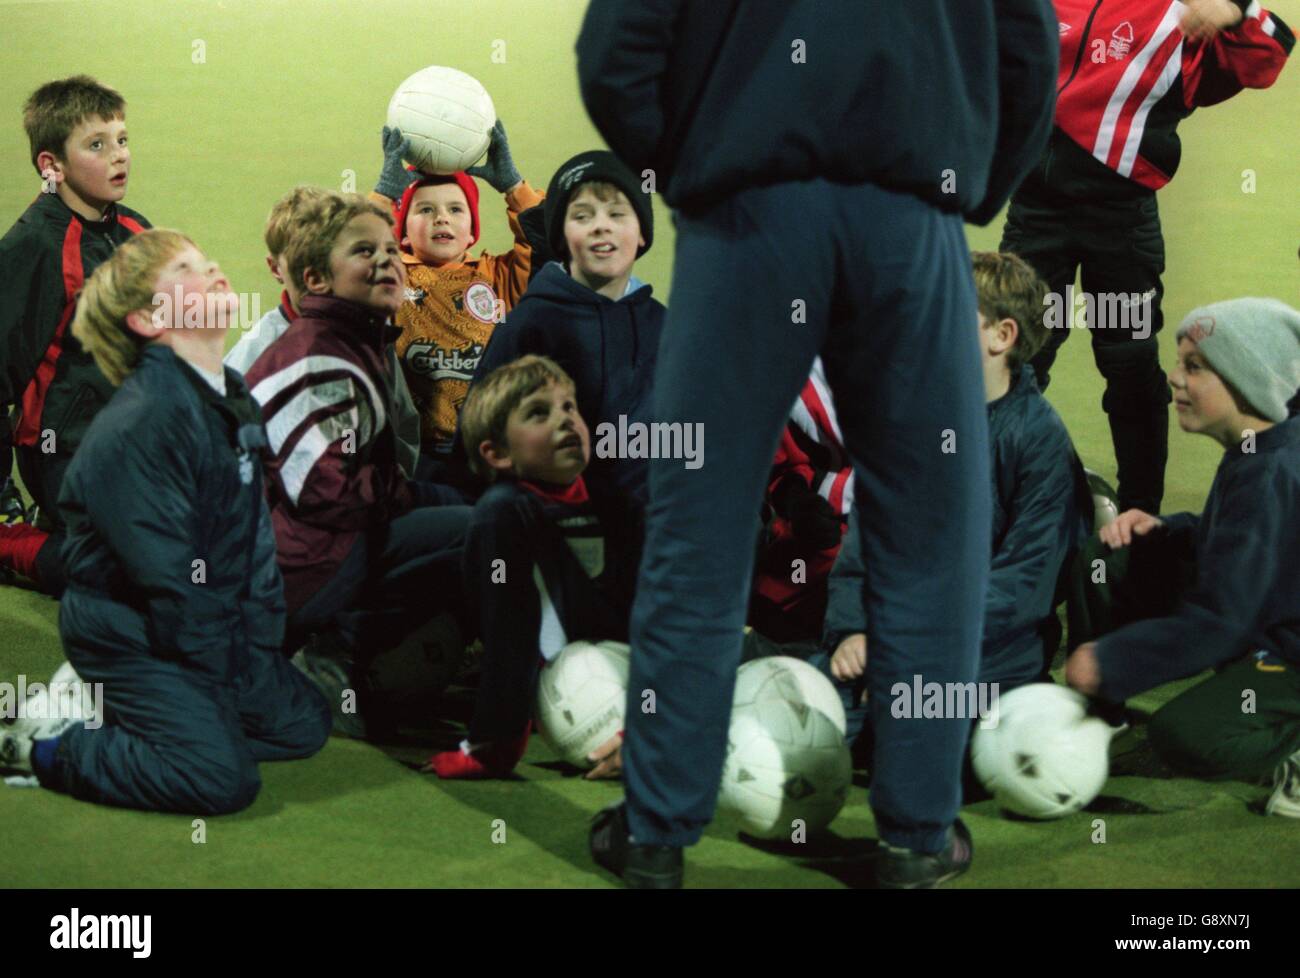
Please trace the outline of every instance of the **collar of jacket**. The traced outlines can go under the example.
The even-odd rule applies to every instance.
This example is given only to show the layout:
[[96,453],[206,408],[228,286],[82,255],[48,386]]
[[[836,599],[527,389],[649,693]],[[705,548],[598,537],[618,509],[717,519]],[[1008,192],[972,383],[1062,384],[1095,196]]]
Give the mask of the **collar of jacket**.
[[634,277],[629,281],[630,288],[618,299],[612,299],[575,280],[560,262],[552,261],[543,266],[530,283],[527,295],[563,302],[572,302],[587,305],[612,305],[618,303],[638,304],[649,300],[654,292],[652,286]]
[[378,313],[369,307],[353,301],[330,295],[304,295],[299,302],[299,318],[318,320],[355,342],[364,344],[366,340],[378,337],[382,346],[394,343],[401,334],[401,329],[390,324],[386,314]]
[[42,198],[48,198],[51,202],[51,215],[57,213],[81,224],[84,229],[95,233],[106,234],[112,231],[118,226],[119,220],[118,208],[116,202],[111,202],[105,211],[103,219],[99,221],[94,221],[87,218],[78,213],[70,207],[56,194],[42,194]]
[[[1276,423],[1269,428],[1255,433],[1254,440],[1254,453],[1282,450],[1289,447],[1293,449],[1300,446],[1300,415],[1292,415],[1282,422]],[[1248,456],[1250,453],[1235,448],[1226,451],[1225,460]]]
[[169,347],[152,342],[142,350],[141,363],[171,364],[173,369],[186,380],[202,401],[211,407],[223,418],[232,446],[256,452],[268,446],[259,409],[250,394],[242,376],[231,368],[222,366],[228,393],[224,398],[193,368]]
[[1029,364],[1022,364],[1019,373],[1013,375],[1011,383],[1006,393],[987,405],[990,416],[1003,407],[1038,392],[1036,377],[1032,368]]

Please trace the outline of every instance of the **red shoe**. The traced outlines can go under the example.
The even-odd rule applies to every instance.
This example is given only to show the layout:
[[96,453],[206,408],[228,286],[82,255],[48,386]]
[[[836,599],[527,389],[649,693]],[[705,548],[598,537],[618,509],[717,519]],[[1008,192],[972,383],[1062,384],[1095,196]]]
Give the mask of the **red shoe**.
[[497,742],[471,746],[468,740],[462,742],[459,749],[433,754],[422,771],[436,773],[441,779],[470,779],[501,778],[508,776],[524,754],[531,730],[531,721],[521,736],[513,741]]

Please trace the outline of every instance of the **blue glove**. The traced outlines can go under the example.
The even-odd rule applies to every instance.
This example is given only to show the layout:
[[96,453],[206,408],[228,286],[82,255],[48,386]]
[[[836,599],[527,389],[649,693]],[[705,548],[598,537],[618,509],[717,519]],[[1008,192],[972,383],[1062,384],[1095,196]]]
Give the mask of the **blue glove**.
[[377,193],[394,200],[400,200],[407,186],[415,180],[421,179],[418,172],[408,170],[403,161],[405,156],[409,154],[409,142],[398,128],[385,126],[382,130],[382,144],[384,160],[379,179],[374,189]]
[[503,194],[523,180],[513,161],[509,147],[503,122],[498,118],[491,132],[489,150],[484,164],[468,168],[465,173],[484,180],[496,191]]

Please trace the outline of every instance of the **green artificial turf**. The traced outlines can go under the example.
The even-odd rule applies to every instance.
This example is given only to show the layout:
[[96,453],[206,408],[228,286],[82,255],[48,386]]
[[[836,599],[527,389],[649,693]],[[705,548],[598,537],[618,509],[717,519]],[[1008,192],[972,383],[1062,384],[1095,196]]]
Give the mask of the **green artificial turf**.
[[[0,219],[7,226],[39,190],[20,123],[23,100],[42,81],[82,71],[124,92],[134,157],[127,203],[159,225],[183,229],[224,266],[236,289],[259,293],[264,311],[279,295],[263,265],[262,224],[274,199],[298,182],[368,191],[379,167],[378,133],[389,94],[405,75],[428,64],[451,64],[479,77],[492,94],[524,176],[541,189],[564,158],[601,144],[580,105],[572,54],[583,3],[489,0],[414,6],[408,3],[235,0],[219,2],[0,2],[6,37],[0,62]],[[335,738],[311,761],[263,765],[263,793],[246,813],[207,820],[201,844],[190,818],[101,808],[41,790],[0,789],[0,876],[9,886],[607,886],[611,879],[593,870],[585,851],[585,820],[622,791],[616,784],[584,782],[562,769],[536,737],[514,781],[446,784],[409,767],[428,754],[429,742],[382,749]],[[1139,728],[1116,741],[1112,778],[1089,810],[1053,823],[1011,822],[984,801],[964,811],[977,843],[975,867],[954,886],[1103,887],[1293,886],[1300,883],[1300,825],[1250,811],[1267,793],[1258,786],[1168,778],[1152,760]],[[1195,305],[1240,295],[1271,295],[1296,303],[1300,136],[1294,124],[1300,77],[1292,65],[1272,91],[1249,93],[1185,121],[1182,170],[1160,197],[1168,254],[1162,360],[1172,361],[1172,326]],[[689,858],[688,884],[708,886],[814,887],[861,881],[860,855],[875,832],[861,787],[834,825],[834,838],[773,852],[743,843],[730,816],[721,815]],[[26,590],[0,588],[0,680],[47,678],[61,660],[55,602]],[[1087,338],[1074,337],[1062,350],[1049,393],[1088,465],[1113,480],[1115,468]],[[1182,435],[1173,421],[1165,510],[1200,509],[1220,453],[1209,440]],[[636,267],[663,299],[669,295],[673,231],[659,203],[655,247]],[[501,203],[484,187],[482,247],[502,251],[510,241]],[[968,232],[972,247],[996,248],[1002,221]],[[1187,682],[1155,690],[1135,703],[1149,713]],[[1269,7],[1300,26],[1300,0],[1275,0]]]

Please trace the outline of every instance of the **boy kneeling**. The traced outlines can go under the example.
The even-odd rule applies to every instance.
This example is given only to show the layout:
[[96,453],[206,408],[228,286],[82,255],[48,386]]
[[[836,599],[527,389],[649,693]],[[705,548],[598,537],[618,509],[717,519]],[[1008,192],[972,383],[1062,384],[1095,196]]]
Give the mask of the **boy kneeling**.
[[[1102,619],[1141,618],[1080,646],[1067,661],[1066,680],[1080,692],[1116,702],[1171,681],[1215,667],[1217,674],[1171,700],[1152,717],[1148,736],[1159,754],[1174,768],[1196,777],[1253,779],[1273,773],[1274,789],[1265,812],[1300,818],[1300,578],[1294,567],[1300,549],[1300,371],[1300,313],[1277,300],[1242,298],[1193,309],[1178,330],[1178,365],[1169,377],[1182,430],[1206,434],[1226,449],[1201,515],[1182,513],[1159,517],[1131,508],[1102,530],[1101,542],[1115,551],[1106,564],[1132,556],[1124,583],[1107,574],[1110,584],[1129,593],[1114,596],[1137,613],[1093,615]],[[1194,582],[1185,587],[1172,580],[1184,564],[1194,564]],[[1085,549],[1080,556],[1086,567],[1094,555]],[[1105,623],[1091,627],[1092,634],[1108,632]]]
[[325,742],[332,726],[328,703],[280,654],[286,611],[270,517],[263,495],[261,456],[267,440],[258,409],[238,373],[221,367],[226,328],[235,318],[238,301],[221,272],[187,237],[175,231],[147,230],[122,245],[86,282],[71,330],[118,390],[96,418],[65,476],[59,502],[69,526],[64,553],[69,582],[60,607],[60,633],[70,662],[85,682],[103,684],[103,726],[79,725],[40,739],[17,723],[2,739],[6,764],[33,770],[44,786],[100,803],[200,814],[232,813],[249,806],[261,788],[257,762],[312,756]]

